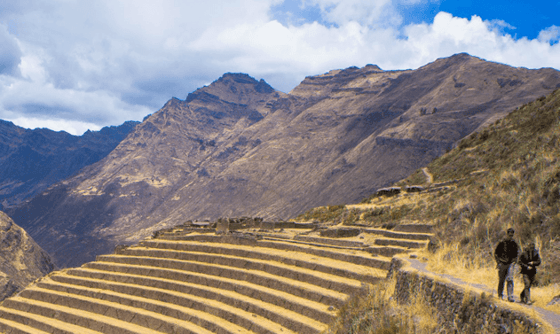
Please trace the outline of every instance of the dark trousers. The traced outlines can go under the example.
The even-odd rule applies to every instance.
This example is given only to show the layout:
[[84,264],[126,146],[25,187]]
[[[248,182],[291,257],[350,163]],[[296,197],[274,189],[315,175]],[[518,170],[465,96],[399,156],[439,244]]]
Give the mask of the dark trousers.
[[511,300],[513,299],[513,287],[514,289],[513,280],[513,264],[500,264],[498,267],[499,282],[498,285],[498,297],[501,298],[503,297],[504,284],[507,279],[507,289],[508,299]]
[[523,291],[521,293],[520,297],[522,302],[529,302],[531,301],[530,294],[530,289],[534,282],[535,276],[535,274],[531,273],[524,273],[523,275],[524,287]]

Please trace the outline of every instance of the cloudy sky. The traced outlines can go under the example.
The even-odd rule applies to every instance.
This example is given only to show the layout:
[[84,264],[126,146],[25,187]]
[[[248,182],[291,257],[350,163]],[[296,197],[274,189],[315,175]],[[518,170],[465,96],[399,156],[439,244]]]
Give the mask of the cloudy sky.
[[376,64],[385,70],[417,68],[436,59],[463,52],[492,61],[531,68],[552,67],[560,70],[560,0],[544,1],[510,0],[251,0],[129,0],[0,0],[0,118],[27,128],[44,127],[80,135],[87,129],[97,130],[106,125],[118,125],[127,120],[138,120],[156,111],[173,96],[184,100],[188,93],[217,79],[225,72],[242,72],[266,81],[278,90],[288,92],[307,76],[323,73],[333,69]]

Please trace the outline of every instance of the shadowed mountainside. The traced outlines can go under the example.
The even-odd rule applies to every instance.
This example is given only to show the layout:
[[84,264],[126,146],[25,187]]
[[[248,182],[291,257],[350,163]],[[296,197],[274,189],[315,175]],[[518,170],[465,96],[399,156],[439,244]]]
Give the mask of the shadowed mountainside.
[[53,184],[73,175],[80,169],[100,160],[116,147],[121,140],[139,123],[130,121],[118,126],[105,127],[98,131],[88,131],[81,136],[74,136],[62,131],[58,132],[47,129],[38,129],[30,130],[19,127],[10,122],[0,120],[0,210],[15,206],[41,192]]
[[11,218],[7,216],[4,212],[0,211],[0,301],[25,288],[28,284],[54,270],[55,268],[48,254],[37,245],[22,228],[16,225]]
[[458,140],[504,116],[518,106],[560,87],[560,73],[552,69],[528,70],[485,61],[464,53],[439,60],[415,70],[383,71],[376,66],[331,71],[322,75],[308,77],[288,94],[277,92],[267,84],[243,74],[226,74],[215,82],[188,95],[186,100],[172,99],[160,110],[145,120],[103,160],[82,170],[75,176],[50,188],[30,201],[10,211],[11,216],[21,225],[63,266],[76,266],[93,259],[96,254],[111,252],[116,244],[136,242],[156,230],[181,223],[188,219],[236,216],[290,217],[316,206],[357,201],[383,186],[394,183],[444,153]]

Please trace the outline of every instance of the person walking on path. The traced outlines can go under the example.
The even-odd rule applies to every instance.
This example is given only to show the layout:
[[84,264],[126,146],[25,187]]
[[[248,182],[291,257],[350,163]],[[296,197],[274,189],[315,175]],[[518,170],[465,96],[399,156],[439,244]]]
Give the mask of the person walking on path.
[[541,264],[541,260],[539,254],[538,249],[535,248],[535,242],[530,242],[528,246],[524,250],[519,259],[519,263],[521,267],[521,273],[523,276],[524,288],[520,296],[521,302],[526,304],[531,305],[532,303],[530,296],[530,289],[534,282],[535,277],[537,270],[535,268]]
[[516,262],[519,255],[519,246],[513,239],[515,231],[512,227],[507,230],[507,235],[505,239],[499,242],[495,250],[494,255],[497,265],[499,279],[498,288],[498,296],[501,300],[503,297],[504,283],[507,282],[507,287],[508,301],[514,302],[513,293],[514,284],[513,281],[514,265]]

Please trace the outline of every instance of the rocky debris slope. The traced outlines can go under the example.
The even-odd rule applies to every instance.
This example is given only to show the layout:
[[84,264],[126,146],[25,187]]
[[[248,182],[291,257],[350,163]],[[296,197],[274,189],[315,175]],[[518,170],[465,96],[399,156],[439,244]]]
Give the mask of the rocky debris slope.
[[28,284],[52,271],[54,266],[48,254],[37,245],[22,228],[14,224],[13,220],[4,213],[0,211],[0,301],[25,288]]
[[159,229],[183,223],[185,217],[214,219],[225,216],[292,217],[313,207],[341,203],[357,202],[382,187],[392,184],[441,155],[458,140],[505,115],[520,105],[552,91],[560,85],[560,73],[552,69],[529,70],[490,62],[464,54],[459,54],[448,58],[439,59],[416,70],[384,71],[375,66],[354,67],[309,77],[288,94],[276,91],[262,80],[258,81],[245,74],[226,74],[215,82],[192,93],[184,100],[174,98],[140,125],[104,159],[9,212],[61,266],[75,266],[94,259],[96,255],[111,252],[116,244],[137,242]]

